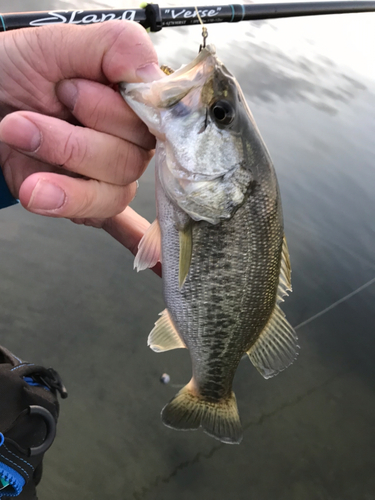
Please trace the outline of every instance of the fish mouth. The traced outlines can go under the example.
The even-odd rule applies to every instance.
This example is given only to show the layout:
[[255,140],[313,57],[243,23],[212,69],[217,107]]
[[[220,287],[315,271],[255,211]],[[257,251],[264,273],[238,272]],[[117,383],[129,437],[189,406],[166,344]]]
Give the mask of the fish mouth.
[[215,46],[210,45],[201,50],[194,60],[172,73],[152,82],[146,83],[130,83],[122,82],[118,84],[119,91],[128,103],[131,101],[154,109],[156,113],[165,110],[173,110],[175,117],[182,118],[186,116],[195,108],[205,108],[204,119],[199,133],[203,133],[210,122],[209,107],[215,99],[215,91],[224,87],[227,77],[233,78],[216,56]]

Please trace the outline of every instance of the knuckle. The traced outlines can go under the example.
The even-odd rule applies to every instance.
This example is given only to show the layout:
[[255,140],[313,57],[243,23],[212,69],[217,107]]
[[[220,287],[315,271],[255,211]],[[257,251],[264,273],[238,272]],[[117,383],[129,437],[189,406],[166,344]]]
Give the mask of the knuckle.
[[104,97],[100,97],[92,104],[92,108],[87,110],[90,115],[88,118],[93,129],[96,130],[100,129],[101,123],[106,122],[110,110],[105,106],[105,102]]
[[105,48],[102,64],[102,68],[104,73],[110,80],[115,82],[122,81],[124,77],[129,78],[135,78],[135,69],[149,63],[157,63],[157,57],[155,49],[146,31],[137,23],[126,21],[116,24],[116,21],[105,23],[112,26],[102,26],[105,30],[103,34]]
[[122,212],[129,204],[134,198],[136,194],[137,188],[137,186],[135,182],[134,182],[124,187],[123,192],[122,191],[120,198],[118,206],[119,210],[119,212]]
[[83,137],[78,135],[75,128],[72,132],[70,132],[63,145],[61,153],[61,160],[56,163],[67,169],[75,172],[79,170],[83,162],[86,161],[89,155],[88,148],[87,144]]
[[80,195],[75,197],[69,212],[66,216],[75,221],[81,221],[84,219],[104,219],[116,215],[124,210],[135,194],[135,186],[131,185],[120,187],[90,179],[89,181],[82,181],[80,192]]
[[[77,212],[75,216],[80,218],[84,217],[88,217],[92,215],[92,210],[99,207],[95,207],[98,203],[97,197],[95,195],[96,189],[83,189],[79,201],[79,205],[77,208]],[[93,185],[99,185],[99,181],[88,181]]]
[[143,149],[128,142],[128,147],[119,153],[118,160],[116,163],[117,169],[117,177],[120,181],[121,184],[130,184],[140,177],[146,168],[152,156],[149,151]]
[[128,183],[131,176],[130,173],[132,163],[131,162],[131,146],[126,145],[126,147],[120,142],[116,147],[114,154],[115,159],[113,169],[114,176],[115,182],[122,185]]
[[64,216],[75,220],[73,221],[79,224],[82,224],[85,218],[93,216],[93,211],[98,208],[97,203],[94,196],[92,191],[88,189],[80,190],[80,195],[75,199],[73,203],[66,212]]
[[111,216],[111,217],[116,215],[124,211],[125,209],[133,199],[136,193],[136,185],[137,184],[133,183],[126,186],[120,187],[115,188],[115,192],[111,195],[111,206],[106,207],[109,211],[107,217]]
[[112,46],[117,43],[128,45],[132,42],[136,43],[140,40],[148,40],[148,36],[144,28],[137,23],[125,20],[124,22],[110,21],[102,24],[99,28],[102,32],[102,35],[106,40],[109,46]]

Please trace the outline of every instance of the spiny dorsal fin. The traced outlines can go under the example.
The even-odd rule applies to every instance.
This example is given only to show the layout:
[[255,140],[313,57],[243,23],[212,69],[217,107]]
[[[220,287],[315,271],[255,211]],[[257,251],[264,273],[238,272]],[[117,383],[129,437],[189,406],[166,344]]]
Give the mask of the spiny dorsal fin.
[[156,265],[158,261],[161,262],[161,236],[159,223],[157,218],[147,230],[143,236],[138,246],[138,251],[134,261],[134,269],[137,269],[138,272],[146,269],[151,268]]
[[278,305],[275,305],[274,310],[267,324],[257,340],[247,353],[251,361],[261,374],[266,379],[276,375],[293,363],[298,354],[297,336],[293,328],[286,319],[284,314]]
[[283,241],[281,261],[281,266],[280,270],[279,283],[277,293],[277,304],[284,301],[283,296],[288,295],[288,291],[292,291],[291,278],[291,268],[289,255],[287,243],[285,236],[284,235]]
[[149,335],[148,340],[148,345],[153,351],[157,352],[161,352],[170,350],[178,348],[186,348],[185,344],[181,339],[174,325],[173,324],[167,309],[166,309],[160,313],[160,318],[156,321],[155,326]]
[[192,224],[190,221],[184,228],[179,230],[179,243],[180,247],[179,260],[179,287],[180,289],[183,285],[187,276],[190,266],[192,254]]

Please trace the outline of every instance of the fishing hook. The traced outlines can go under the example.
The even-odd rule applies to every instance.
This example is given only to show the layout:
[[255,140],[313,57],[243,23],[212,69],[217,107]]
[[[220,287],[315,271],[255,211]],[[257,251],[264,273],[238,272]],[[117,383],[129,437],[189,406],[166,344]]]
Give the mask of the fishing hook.
[[203,43],[200,45],[199,52],[204,48],[206,48],[206,40],[208,36],[208,31],[202,20],[198,10],[197,6],[195,6],[195,10],[199,21],[202,27],[202,33]]

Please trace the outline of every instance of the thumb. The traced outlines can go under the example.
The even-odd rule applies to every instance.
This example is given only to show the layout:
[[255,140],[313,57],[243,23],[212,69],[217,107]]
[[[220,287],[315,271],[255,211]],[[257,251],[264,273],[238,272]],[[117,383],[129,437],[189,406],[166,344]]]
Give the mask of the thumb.
[[[73,78],[82,78],[105,83],[117,83],[121,81],[135,82],[155,79],[160,73],[157,63],[157,55],[150,39],[144,28],[136,23],[127,21],[111,21],[99,24],[87,26],[67,25],[57,25],[4,32],[0,38],[0,52],[4,55],[0,62],[0,100],[17,109],[35,110],[49,114],[60,115],[63,108],[55,96],[55,84],[61,80]],[[18,93],[14,93],[14,85],[17,85]]]

